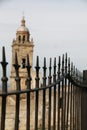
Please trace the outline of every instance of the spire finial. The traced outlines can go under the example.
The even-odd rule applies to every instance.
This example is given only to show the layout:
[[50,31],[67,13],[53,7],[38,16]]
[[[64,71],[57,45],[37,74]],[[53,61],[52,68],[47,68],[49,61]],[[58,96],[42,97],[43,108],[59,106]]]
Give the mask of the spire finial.
[[24,11],[23,13],[23,17],[21,21],[21,26],[25,26],[25,22]]

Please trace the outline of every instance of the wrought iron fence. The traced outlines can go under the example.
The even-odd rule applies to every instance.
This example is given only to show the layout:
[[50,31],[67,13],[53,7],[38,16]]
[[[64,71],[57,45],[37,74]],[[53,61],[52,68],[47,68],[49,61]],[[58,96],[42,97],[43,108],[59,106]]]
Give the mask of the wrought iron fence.
[[[6,68],[8,63],[6,61],[5,53],[5,49],[3,46],[2,57],[2,62],[1,62],[3,74],[2,79],[2,92],[0,92],[0,96],[1,100],[0,105],[1,110],[0,115],[0,130],[10,130],[10,128],[6,127],[10,124],[6,125],[6,120],[8,120],[6,117],[7,114],[6,109],[8,103],[7,102],[7,98],[8,98],[14,95],[14,99],[15,105],[14,104],[15,109],[14,118],[14,123],[10,122],[11,126],[11,130],[22,130],[22,128],[20,128],[20,124],[22,125],[20,120],[21,109],[20,111],[21,96],[22,94],[26,94],[26,98],[25,102],[26,106],[26,116],[24,121],[25,125],[23,126],[23,130],[46,130],[44,129],[51,130],[86,130],[84,126],[84,123],[82,121],[84,117],[82,113],[82,109],[84,109],[82,105],[82,97],[83,99],[82,93],[82,89],[79,88],[86,88],[86,86],[82,84],[84,82],[80,73],[70,61],[70,58],[67,57],[67,54],[63,55],[61,59],[60,55],[57,62],[57,58],[54,58],[54,64],[52,67],[52,59],[50,58],[48,70],[49,70],[49,74],[47,75],[46,57],[45,59],[44,57],[43,70],[43,81],[41,86],[40,88],[39,79],[40,81],[39,73],[40,69],[39,62],[39,57],[37,56],[36,64],[35,68],[36,72],[36,77],[35,79],[36,83],[35,88],[32,88],[31,83],[32,79],[31,74],[31,68],[29,60],[29,55],[27,55],[27,63],[26,67],[27,71],[27,89],[25,90],[21,90],[21,86],[20,83],[21,79],[19,74],[19,70],[20,66],[18,62],[17,53],[15,55],[15,62],[14,66],[16,75],[15,79],[16,85],[16,90],[14,91],[9,91],[8,88],[7,83],[8,79],[6,73]],[[31,104],[33,99],[31,99],[31,94],[35,95],[34,96],[34,107],[35,105],[34,109]],[[31,111],[33,109],[34,113],[35,114],[31,115]],[[40,116],[40,121],[39,119]]]

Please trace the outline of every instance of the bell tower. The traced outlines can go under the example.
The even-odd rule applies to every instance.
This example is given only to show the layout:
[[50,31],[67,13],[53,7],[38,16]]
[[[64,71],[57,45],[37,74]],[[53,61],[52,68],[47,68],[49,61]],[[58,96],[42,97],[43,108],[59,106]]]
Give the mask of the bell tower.
[[[19,73],[19,75],[21,79],[21,89],[26,89],[26,82],[25,84],[27,75],[26,64],[27,54],[29,55],[30,63],[31,67],[32,66],[33,58],[33,50],[34,46],[33,39],[30,39],[30,33],[28,29],[25,24],[25,21],[24,16],[21,21],[21,25],[17,30],[16,34],[16,38],[17,39],[13,40],[12,45],[12,61],[11,74],[11,78],[10,76],[11,81],[11,85],[12,89],[16,89],[15,76],[15,70],[13,66],[15,59],[15,53],[17,53],[18,58],[18,62],[20,66]],[[32,72],[33,74],[33,70],[31,70]]]

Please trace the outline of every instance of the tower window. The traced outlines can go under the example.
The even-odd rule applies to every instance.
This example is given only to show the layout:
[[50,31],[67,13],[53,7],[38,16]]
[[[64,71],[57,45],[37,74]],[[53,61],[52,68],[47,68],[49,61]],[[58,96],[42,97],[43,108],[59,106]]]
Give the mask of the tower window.
[[25,36],[23,36],[23,44],[25,41]]
[[22,61],[22,68],[25,68],[26,66],[26,59],[23,58]]
[[21,36],[19,36],[19,44],[21,40]]

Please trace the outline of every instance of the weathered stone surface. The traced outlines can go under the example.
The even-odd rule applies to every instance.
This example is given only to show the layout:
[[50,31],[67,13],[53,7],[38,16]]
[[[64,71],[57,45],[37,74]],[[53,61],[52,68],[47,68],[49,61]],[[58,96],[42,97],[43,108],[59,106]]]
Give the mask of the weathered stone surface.
[[[7,102],[6,113],[6,123],[5,123],[6,125],[5,130],[14,130],[15,116],[15,95],[14,97],[12,96],[11,96],[7,98]],[[26,97],[25,99],[21,99],[20,102],[20,114],[19,118],[20,116],[19,123],[19,130],[26,130]],[[30,98],[30,123],[31,121],[30,126],[30,130],[34,130],[35,120],[35,100],[36,96],[35,98],[35,93],[31,93]],[[42,97],[43,95],[41,90],[39,93],[39,107],[38,114],[39,112],[38,117],[38,127],[41,128],[42,126]],[[48,122],[48,103],[49,105],[48,100],[48,95],[47,93],[46,100],[46,114],[45,112],[46,119],[45,124],[47,128]],[[51,121],[51,125],[53,125],[53,120],[52,122],[53,118],[53,108],[52,106],[52,111],[51,115],[52,113],[51,117],[52,117]],[[52,105],[53,107],[53,103],[52,101]],[[0,108],[1,110],[1,106],[0,104]],[[1,116],[1,112],[0,114]],[[53,99],[53,96],[52,97]]]

